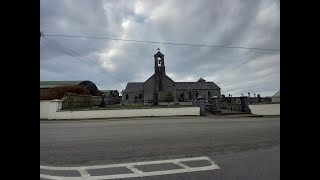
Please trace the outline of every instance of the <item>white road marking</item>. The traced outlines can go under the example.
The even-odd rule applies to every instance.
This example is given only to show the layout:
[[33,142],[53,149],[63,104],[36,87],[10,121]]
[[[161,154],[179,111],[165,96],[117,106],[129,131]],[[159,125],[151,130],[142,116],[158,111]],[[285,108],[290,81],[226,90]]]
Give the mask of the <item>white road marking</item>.
[[85,170],[87,169],[81,168],[78,169],[78,170],[82,177],[90,177],[90,174]]
[[136,168],[131,165],[130,166],[126,166],[126,167],[138,175],[142,175],[144,172]]
[[190,167],[186,165],[179,162],[175,162],[173,163],[185,169],[189,169]]
[[[56,176],[46,175],[40,174],[41,179],[42,178],[58,180],[89,180],[112,179],[129,178],[136,177],[140,177],[151,176],[171,174],[182,173],[211,170],[220,169],[218,165],[214,161],[207,157],[197,157],[195,158],[190,158],[176,159],[168,160],[150,161],[146,162],[128,163],[120,164],[104,165],[92,166],[70,167],[58,167],[44,166],[40,166],[40,169],[55,170],[75,170],[80,171],[81,177],[68,177]],[[133,171],[133,173],[127,174],[106,175],[100,176],[92,176],[85,170],[91,169],[114,168],[117,167],[125,167]],[[183,168],[183,169],[166,170],[160,171],[144,172],[133,166],[147,165],[156,164],[163,164],[165,163],[170,163],[175,164]],[[211,164],[210,166],[198,167],[190,167],[180,162],[197,161],[201,160],[208,160]]]

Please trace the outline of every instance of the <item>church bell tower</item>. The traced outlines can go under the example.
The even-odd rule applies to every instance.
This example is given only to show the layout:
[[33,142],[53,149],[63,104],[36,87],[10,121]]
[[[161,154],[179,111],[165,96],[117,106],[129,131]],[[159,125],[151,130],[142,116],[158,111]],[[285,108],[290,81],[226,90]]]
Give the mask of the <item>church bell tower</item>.
[[165,76],[165,72],[164,59],[164,55],[161,53],[159,47],[158,50],[157,48],[158,52],[154,55],[155,65],[155,85],[155,90],[159,92],[161,92],[163,89],[163,80]]

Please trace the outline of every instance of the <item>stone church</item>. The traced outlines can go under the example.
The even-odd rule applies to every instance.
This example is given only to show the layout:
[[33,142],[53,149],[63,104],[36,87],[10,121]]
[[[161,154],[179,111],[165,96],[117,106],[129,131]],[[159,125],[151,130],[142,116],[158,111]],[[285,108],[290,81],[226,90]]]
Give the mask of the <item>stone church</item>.
[[158,52],[154,55],[154,74],[144,82],[128,82],[126,89],[122,91],[122,100],[126,100],[131,103],[140,102],[152,102],[156,104],[159,102],[164,102],[168,99],[165,98],[170,91],[174,97],[174,101],[190,101],[195,100],[199,96],[205,97],[206,100],[209,100],[213,96],[221,96],[220,90],[221,88],[214,83],[205,80],[201,78],[196,82],[176,82],[166,75],[165,68],[164,59],[164,55],[160,51],[158,48]]

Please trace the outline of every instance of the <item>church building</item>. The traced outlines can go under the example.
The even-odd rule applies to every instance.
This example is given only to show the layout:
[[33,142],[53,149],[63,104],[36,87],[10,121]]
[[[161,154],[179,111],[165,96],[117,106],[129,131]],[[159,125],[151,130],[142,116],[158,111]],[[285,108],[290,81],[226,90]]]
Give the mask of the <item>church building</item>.
[[167,97],[168,93],[173,94],[173,101],[190,101],[195,100],[199,96],[205,97],[208,101],[212,96],[221,96],[220,90],[221,88],[211,81],[211,82],[205,80],[201,78],[196,82],[176,82],[166,75],[165,68],[164,59],[164,55],[161,53],[159,47],[157,52],[154,56],[154,74],[144,82],[128,82],[126,89],[122,91],[122,100],[126,100],[131,103],[140,102],[153,102],[155,105],[159,102],[163,102],[167,101]]

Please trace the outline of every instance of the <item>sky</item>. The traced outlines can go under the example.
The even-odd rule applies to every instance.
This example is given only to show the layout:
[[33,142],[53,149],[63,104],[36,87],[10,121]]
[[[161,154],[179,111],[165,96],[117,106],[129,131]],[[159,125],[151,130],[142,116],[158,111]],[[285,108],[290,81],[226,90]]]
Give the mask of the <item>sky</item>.
[[[166,44],[145,43],[76,37],[48,36],[55,35],[88,36],[147,41],[210,45],[217,46],[237,46],[280,50],[280,7],[279,0],[161,0],[154,1],[127,0],[40,0],[40,29],[48,40],[40,39],[40,81],[46,81],[89,80],[96,84],[99,90],[114,89],[120,92],[125,89],[127,82],[145,82],[154,72],[154,59],[153,55],[157,53],[157,47],[164,55],[166,74],[175,81],[196,81],[200,78],[216,83],[221,89],[221,94],[237,96],[257,93],[263,96],[271,96],[280,90],[280,51],[273,51],[250,49],[210,47],[196,46],[178,46]],[[49,43],[59,44],[77,54],[78,59]]]

